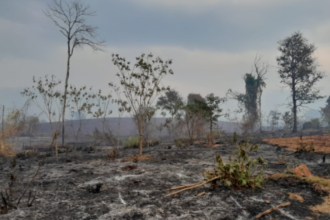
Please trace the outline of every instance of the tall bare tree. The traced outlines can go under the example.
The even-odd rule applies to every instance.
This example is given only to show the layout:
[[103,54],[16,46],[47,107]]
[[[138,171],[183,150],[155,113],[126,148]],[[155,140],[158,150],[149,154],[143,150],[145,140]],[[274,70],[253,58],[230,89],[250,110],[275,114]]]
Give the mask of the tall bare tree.
[[53,0],[53,1],[44,12],[46,16],[50,18],[55,24],[59,28],[60,32],[64,35],[67,41],[67,67],[65,84],[64,91],[64,96],[62,118],[62,144],[64,144],[65,134],[65,126],[64,119],[65,121],[66,100],[68,84],[70,69],[70,60],[73,54],[75,49],[79,47],[89,46],[95,51],[101,50],[104,45],[105,41],[101,41],[96,39],[97,35],[96,34],[97,26],[88,25],[86,22],[86,18],[90,16],[94,16],[97,14],[95,12],[90,10],[90,6],[86,5],[79,1],[75,0],[63,3],[62,0]]
[[255,72],[257,80],[256,79],[257,93],[257,105],[258,111],[259,129],[260,133],[262,130],[262,118],[261,103],[261,99],[263,91],[263,87],[264,89],[266,86],[265,80],[265,76],[267,73],[269,67],[268,63],[262,62],[261,61],[262,57],[260,55],[256,55],[253,66],[253,68],[252,72]]
[[307,39],[303,37],[300,32],[296,32],[283,40],[279,41],[279,46],[278,48],[281,53],[281,55],[277,58],[277,62],[279,66],[278,72],[281,79],[281,83],[285,84],[291,90],[292,106],[292,111],[294,119],[293,124],[293,128],[292,132],[295,133],[297,132],[297,112],[299,108],[307,104],[312,103],[316,100],[322,98],[319,94],[319,90],[315,88],[315,84],[324,77],[324,74],[318,71],[317,70],[317,66],[315,58],[312,56],[316,49],[316,47],[312,44],[308,44]]

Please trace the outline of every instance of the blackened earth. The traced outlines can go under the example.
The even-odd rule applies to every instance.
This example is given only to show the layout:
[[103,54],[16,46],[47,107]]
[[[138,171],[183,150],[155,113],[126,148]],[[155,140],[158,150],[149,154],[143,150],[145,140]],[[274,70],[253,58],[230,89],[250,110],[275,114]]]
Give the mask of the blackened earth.
[[[58,220],[75,219],[79,220],[108,219],[217,219],[253,219],[257,214],[286,202],[292,202],[289,206],[285,207],[266,215],[260,219],[313,219],[330,219],[330,215],[310,211],[309,206],[314,206],[323,202],[323,196],[313,190],[312,186],[300,180],[292,179],[284,179],[276,181],[267,180],[262,189],[232,190],[222,187],[212,191],[207,185],[166,198],[162,197],[170,192],[164,190],[173,187],[203,181],[203,170],[213,168],[215,156],[220,153],[225,161],[235,148],[233,144],[223,144],[217,148],[209,148],[202,145],[197,145],[181,148],[165,145],[154,146],[144,149],[144,155],[152,155],[152,160],[133,162],[121,162],[122,159],[138,154],[138,149],[119,148],[119,157],[110,162],[105,154],[113,148],[102,148],[79,150],[75,159],[73,152],[60,154],[58,164],[53,154],[45,158],[38,175],[30,187],[36,194],[36,199],[31,207],[27,207],[27,195],[23,198],[17,209],[11,209],[8,214],[0,215],[0,219],[33,219]],[[330,172],[330,157],[323,162],[324,154],[318,153],[295,154],[284,157],[285,149],[261,143],[257,152],[251,153],[251,157],[263,156],[268,165],[265,171],[265,176],[270,173],[283,172],[289,166],[305,163],[314,175],[328,176]],[[3,189],[7,188],[9,179],[8,175],[12,172],[18,177],[13,187],[14,198],[18,197],[31,179],[43,157],[39,156],[17,159],[15,168],[10,168],[13,158],[0,158],[0,185]],[[289,199],[288,192],[301,194],[305,201],[301,202]],[[281,158],[286,161],[287,165],[278,164]],[[203,191],[207,192],[201,197],[195,196]],[[268,205],[264,200],[270,201]]]

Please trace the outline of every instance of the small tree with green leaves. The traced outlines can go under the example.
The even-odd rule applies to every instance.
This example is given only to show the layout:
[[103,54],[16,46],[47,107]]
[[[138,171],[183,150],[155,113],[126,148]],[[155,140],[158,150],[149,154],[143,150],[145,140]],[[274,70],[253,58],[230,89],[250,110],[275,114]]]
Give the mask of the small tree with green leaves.
[[283,121],[285,126],[285,130],[288,131],[292,130],[293,124],[293,117],[292,112],[288,111],[287,111],[282,115],[282,119]]
[[197,138],[201,137],[204,132],[205,125],[207,124],[207,121],[205,117],[206,111],[205,113],[206,105],[206,100],[199,94],[190,93],[188,96],[187,104],[183,106],[183,112],[178,115],[178,118],[181,125],[185,126],[189,139],[190,144],[193,144],[195,138]]
[[204,111],[205,117],[207,121],[209,124],[208,144],[212,146],[214,145],[213,128],[213,126],[217,124],[218,120],[219,117],[222,116],[222,110],[219,105],[222,103],[226,102],[226,98],[220,98],[212,93],[205,97],[205,102],[198,101],[200,106]]
[[[112,110],[110,108],[110,104],[113,103],[112,95],[110,93],[106,95],[103,95],[101,90],[98,90],[98,92],[94,94],[95,105],[96,109],[93,113],[93,117],[101,119],[102,127],[102,134],[98,133],[98,134],[102,136],[102,139],[106,140],[108,144],[113,144],[114,146],[115,141],[112,130],[110,127],[109,122],[106,118],[112,114]],[[97,128],[95,131],[98,131]]]
[[271,110],[268,117],[268,122],[271,128],[271,131],[273,131],[275,127],[277,127],[279,123],[279,118],[280,120],[281,113],[276,110]]
[[169,90],[171,91],[166,91],[164,95],[160,97],[159,98],[157,102],[157,107],[160,107],[162,110],[162,114],[165,118],[167,111],[170,115],[170,117],[165,119],[165,124],[164,122],[163,127],[167,127],[168,132],[171,139],[173,131],[175,134],[176,123],[178,115],[183,108],[184,104],[183,99],[180,95],[176,90]]
[[69,95],[71,101],[69,105],[68,106],[71,112],[71,118],[74,119],[78,120],[78,124],[76,128],[73,124],[73,122],[71,119],[71,128],[75,138],[75,142],[77,142],[79,136],[82,131],[82,129],[85,124],[88,117],[88,116],[93,114],[92,109],[94,107],[95,103],[93,102],[96,96],[96,95],[91,93],[92,89],[93,88],[89,88],[89,92],[86,86],[84,86],[80,88],[78,88],[72,85],[70,85],[70,89],[68,92],[68,97]]
[[[128,112],[133,116],[135,115],[139,134],[139,146],[140,150],[139,155],[142,156],[143,139],[144,139],[143,129],[148,111],[153,108],[155,99],[164,92],[170,90],[170,88],[162,86],[161,82],[164,77],[169,74],[173,74],[173,71],[169,68],[173,61],[169,60],[165,61],[158,57],[154,58],[153,54],[143,55],[136,57],[137,62],[131,69],[130,64],[125,58],[121,57],[117,54],[112,54],[112,60],[113,64],[118,67],[119,71],[117,75],[120,81],[122,92],[122,96],[116,101],[122,108],[124,110]],[[115,85],[111,83],[109,84],[112,88]]]
[[[26,88],[22,93],[21,91],[22,96],[28,97],[46,116],[51,127],[52,133],[59,128],[60,124],[59,123],[54,127],[53,122],[59,122],[61,118],[62,114],[62,110],[63,96],[56,88],[61,84],[61,81],[56,79],[57,78],[53,75],[49,78],[47,74],[44,78],[44,80],[41,76],[38,80],[33,76],[33,83],[34,85],[30,88]],[[42,104],[39,103],[38,97],[41,97]]]

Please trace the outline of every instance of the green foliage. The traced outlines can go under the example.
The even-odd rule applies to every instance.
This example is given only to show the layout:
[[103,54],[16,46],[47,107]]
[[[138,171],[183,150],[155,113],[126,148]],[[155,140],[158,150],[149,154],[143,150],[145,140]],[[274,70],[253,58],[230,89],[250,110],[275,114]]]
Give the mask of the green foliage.
[[261,124],[261,98],[263,90],[266,86],[265,79],[265,75],[268,70],[268,64],[264,63],[261,63],[261,56],[256,56],[252,69],[251,73],[247,73],[244,75],[245,89],[245,93],[234,92],[230,89],[228,90],[227,95],[229,98],[237,100],[240,110],[235,113],[241,113],[244,109],[243,122],[243,126],[242,128],[245,133],[252,131],[255,127],[258,122],[260,131],[262,127]]
[[137,136],[130,136],[128,139],[123,141],[123,146],[127,148],[139,147],[139,137]]
[[[139,136],[130,136],[128,139],[123,141],[123,146],[127,148],[135,148],[139,147]],[[159,144],[160,142],[160,140],[158,139],[148,139],[150,140],[146,140],[143,142],[143,146],[154,146]]]
[[330,127],[330,96],[329,96],[326,102],[327,103],[325,107],[323,108],[321,108],[321,112],[323,120],[328,124],[328,127]]
[[310,121],[304,123],[303,126],[303,130],[312,129],[319,129],[321,128],[321,124],[318,118],[313,118],[315,119],[311,119]]
[[285,130],[291,130],[293,127],[293,120],[294,122],[292,112],[288,111],[287,111],[282,115],[282,119],[285,125]]
[[[112,61],[119,71],[116,75],[119,77],[123,97],[119,97],[115,102],[119,104],[120,108],[124,111],[128,112],[133,116],[135,115],[136,122],[139,133],[139,138],[140,156],[142,156],[142,147],[144,135],[143,130],[145,124],[146,114],[150,110],[155,108],[153,103],[157,97],[166,91],[170,90],[170,88],[162,86],[161,82],[164,77],[169,74],[174,74],[171,68],[172,60],[168,60],[164,61],[158,57],[155,58],[151,53],[147,55],[143,54],[136,58],[136,63],[131,68],[131,63],[124,58],[119,56],[118,54],[112,54]],[[109,86],[114,89],[120,88],[109,82]]]
[[183,143],[179,140],[178,139],[175,143],[177,147],[181,148],[182,146],[183,148]]
[[[53,127],[52,123],[60,120],[62,113],[62,105],[64,97],[61,92],[57,89],[61,82],[60,80],[57,80],[55,76],[48,77],[48,75],[46,75],[43,80],[42,76],[37,80],[34,75],[33,80],[34,85],[30,88],[25,88],[21,95],[26,97],[34,103],[42,112],[42,113],[46,115],[49,122],[51,126],[52,132],[57,129]],[[44,104],[40,104],[38,101],[39,96]]]
[[297,111],[303,106],[307,104],[313,103],[314,101],[324,97],[319,95],[320,90],[315,88],[315,84],[325,76],[322,72],[317,71],[317,63],[313,55],[316,49],[316,47],[312,44],[308,44],[308,40],[304,38],[300,32],[296,32],[283,40],[279,41],[279,46],[278,48],[281,53],[281,56],[277,57],[277,61],[279,68],[278,72],[281,79],[281,83],[285,84],[291,91],[292,101],[291,105],[294,119],[293,122],[293,133],[297,132]]
[[[218,177],[221,185],[229,187],[233,189],[256,188],[261,188],[263,180],[263,170],[267,165],[264,161],[262,157],[255,159],[250,159],[248,155],[249,152],[255,151],[258,149],[258,145],[254,145],[250,144],[246,141],[246,143],[239,144],[233,154],[234,158],[229,157],[229,163],[227,164],[224,163],[220,155],[216,155],[216,165],[213,172],[205,171],[204,176],[208,180]],[[216,181],[211,182],[211,188],[217,188]]]

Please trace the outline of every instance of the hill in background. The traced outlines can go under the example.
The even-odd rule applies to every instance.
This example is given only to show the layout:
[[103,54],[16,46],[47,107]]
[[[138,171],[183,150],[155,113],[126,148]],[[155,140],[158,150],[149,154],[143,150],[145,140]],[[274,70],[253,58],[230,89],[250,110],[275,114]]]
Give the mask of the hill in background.
[[[121,136],[129,136],[137,134],[137,128],[132,118],[108,118],[106,119],[109,125],[111,130],[116,134],[119,121],[120,125],[119,134]],[[83,121],[82,134],[92,134],[96,127],[100,131],[102,131],[103,127],[102,123],[102,119],[88,119]],[[238,130],[239,128],[236,123],[223,121],[218,121],[219,129],[223,130],[227,132],[233,132]],[[72,132],[72,126],[76,130],[79,126],[79,120],[67,120],[66,123],[66,133]],[[38,134],[51,134],[51,127],[49,123],[41,123],[38,130]],[[152,122],[156,127],[165,122],[165,118],[154,118]],[[155,129],[154,134],[161,137],[168,135],[167,130],[163,128],[162,132]],[[59,125],[58,123],[53,123],[54,128]]]

